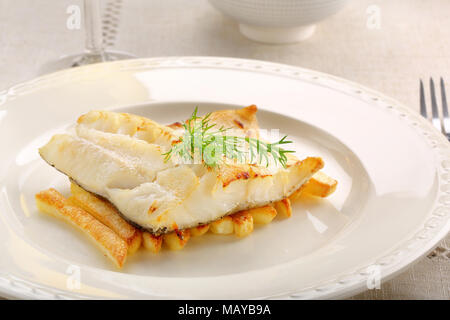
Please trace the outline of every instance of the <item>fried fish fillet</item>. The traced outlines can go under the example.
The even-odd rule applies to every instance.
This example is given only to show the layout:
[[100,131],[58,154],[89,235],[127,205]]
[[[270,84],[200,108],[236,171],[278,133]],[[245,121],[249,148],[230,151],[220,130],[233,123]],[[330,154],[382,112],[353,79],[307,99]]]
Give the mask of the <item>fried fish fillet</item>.
[[[51,165],[68,176],[84,189],[103,197],[110,201],[128,221],[154,234],[160,234],[172,231],[190,228],[209,223],[229,214],[251,208],[264,206],[270,203],[284,199],[300,188],[315,173],[323,167],[323,161],[316,157],[310,157],[301,161],[290,155],[286,168],[279,166],[261,166],[254,164],[224,164],[217,168],[206,168],[201,164],[179,164],[171,159],[165,161],[163,153],[168,151],[171,145],[179,140],[179,131],[140,116],[103,111],[93,111],[79,117],[75,134],[62,134],[53,136],[51,140],[39,150],[41,157]],[[230,121],[248,135],[256,135],[252,131],[257,128],[256,115],[256,107],[252,106],[239,110],[226,110],[211,114],[211,121],[227,126],[231,125]]]
[[[249,105],[251,106],[236,110],[224,110],[213,112],[210,118],[212,123],[227,128],[231,128],[238,135],[242,135],[255,138],[260,138],[259,131],[259,125],[256,116],[257,107],[254,105]],[[318,171],[304,185],[289,197],[294,200],[300,197],[300,194],[305,193],[318,197],[325,198],[332,194],[336,189],[338,182],[321,171]],[[179,125],[168,125],[173,129],[178,129]]]

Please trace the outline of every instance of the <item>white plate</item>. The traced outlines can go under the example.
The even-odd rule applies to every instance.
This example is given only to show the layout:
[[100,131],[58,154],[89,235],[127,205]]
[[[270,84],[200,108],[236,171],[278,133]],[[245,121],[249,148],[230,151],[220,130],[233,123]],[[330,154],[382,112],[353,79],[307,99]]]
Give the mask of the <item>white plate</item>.
[[[84,67],[52,74],[11,88],[0,95],[0,290],[7,296],[25,298],[330,298],[347,296],[364,290],[380,273],[382,280],[386,280],[425,254],[448,233],[450,226],[450,144],[423,119],[396,102],[370,90],[338,78],[299,68],[257,61],[222,58],[191,58],[187,57],[132,60]],[[163,252],[157,257],[143,251],[130,258],[123,272],[118,272],[84,237],[65,224],[37,213],[34,203],[34,193],[51,186],[67,192],[68,180],[40,159],[36,150],[53,134],[72,124],[79,115],[92,109],[114,109],[140,114],[167,123],[186,118],[197,104],[202,112],[229,107],[240,107],[257,103],[261,128],[277,128],[294,139],[299,155],[321,155],[327,164],[324,171],[339,181],[338,189],[329,199],[296,204],[292,219],[274,221],[243,240],[211,235],[191,240],[182,252]],[[81,287],[75,286],[77,277],[81,279]]]

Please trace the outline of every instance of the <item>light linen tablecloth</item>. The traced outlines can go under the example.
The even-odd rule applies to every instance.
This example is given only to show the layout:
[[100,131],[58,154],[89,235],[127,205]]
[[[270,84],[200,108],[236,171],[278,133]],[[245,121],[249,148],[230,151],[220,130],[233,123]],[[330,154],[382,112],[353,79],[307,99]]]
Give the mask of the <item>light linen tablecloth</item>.
[[[139,57],[195,55],[206,56],[225,56],[265,60],[289,64],[322,71],[360,83],[393,97],[415,110],[419,111],[418,94],[419,78],[444,77],[450,86],[450,0],[353,0],[347,8],[319,25],[314,36],[308,40],[299,44],[277,46],[256,43],[246,39],[239,33],[236,23],[218,13],[204,0],[104,0],[103,7],[105,42],[109,47],[133,53]],[[83,47],[83,30],[69,30],[66,26],[68,5],[82,5],[81,0],[0,0],[0,90],[12,85],[35,77],[42,65],[63,55],[80,52]],[[367,291],[354,297],[358,299],[450,299],[450,254],[448,250],[450,237],[448,237],[434,254],[425,258],[394,279],[382,284],[381,289]],[[379,19],[374,22],[373,17],[378,13]]]

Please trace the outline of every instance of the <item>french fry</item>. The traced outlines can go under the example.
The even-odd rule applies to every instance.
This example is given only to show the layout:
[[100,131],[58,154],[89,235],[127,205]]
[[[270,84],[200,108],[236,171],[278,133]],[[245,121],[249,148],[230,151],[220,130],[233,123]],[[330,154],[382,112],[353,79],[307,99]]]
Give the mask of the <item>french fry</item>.
[[210,231],[215,234],[223,234],[221,235],[232,234],[234,231],[234,226],[232,218],[229,216],[225,216],[225,217],[210,223]]
[[304,188],[306,183],[304,184],[298,189],[291,194],[288,198],[289,198],[291,202],[293,202],[299,199],[300,197],[303,193]]
[[163,238],[162,236],[156,236],[151,234],[147,232],[143,232],[142,235],[143,241],[143,245],[145,249],[153,253],[158,253],[161,249]]
[[118,236],[127,242],[129,254],[136,252],[140,247],[142,240],[142,232],[130,224],[124,219],[120,215],[115,207],[107,201],[85,190],[72,181],[71,184],[71,190],[72,196],[68,199],[74,204],[80,207],[118,234]]
[[328,176],[324,173],[320,171],[313,175],[312,179],[305,185],[303,192],[312,195],[320,197],[326,197],[332,194],[336,189],[337,185],[337,181],[332,178]]
[[234,226],[234,231],[237,237],[244,237],[252,233],[253,229],[253,218],[251,214],[246,210],[244,210],[232,215],[232,218]]
[[200,225],[196,227],[190,228],[190,232],[191,236],[195,237],[200,236],[208,232],[209,228],[210,228],[209,224],[204,224],[206,225]]
[[320,172],[315,173],[312,178],[299,189],[296,191],[289,197],[291,201],[295,201],[300,197],[301,193],[304,193],[319,197],[327,197],[333,193],[336,189],[337,185],[337,181],[323,173],[324,172],[318,171]]
[[186,244],[190,238],[190,230],[188,229],[186,230],[179,230],[166,234],[163,235],[163,240],[165,245],[171,250],[181,250]]
[[276,210],[278,215],[284,218],[288,218],[291,217],[292,213],[292,209],[290,201],[288,198],[286,198],[282,200],[274,203],[274,207]]
[[257,224],[267,224],[271,222],[275,217],[277,215],[277,211],[272,206],[268,205],[267,206],[249,209],[248,212],[252,215],[253,219],[253,222]]
[[126,260],[128,251],[127,243],[122,239],[113,231],[81,208],[71,205],[59,192],[54,189],[49,189],[39,193],[35,196],[37,208],[42,212],[62,219],[75,227],[81,231],[93,241],[98,247],[118,268],[122,268]]

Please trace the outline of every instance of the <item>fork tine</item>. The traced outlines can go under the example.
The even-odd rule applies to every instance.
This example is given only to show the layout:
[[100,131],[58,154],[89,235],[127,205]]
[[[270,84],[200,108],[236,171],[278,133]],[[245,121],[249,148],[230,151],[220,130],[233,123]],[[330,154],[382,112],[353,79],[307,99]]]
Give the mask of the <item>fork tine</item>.
[[425,99],[425,95],[423,82],[424,81],[420,80],[420,111],[421,115],[425,118],[427,118],[427,112]]
[[442,102],[443,124],[444,130],[448,138],[450,135],[450,117],[449,117],[447,101],[446,97],[445,86],[443,78],[441,76],[440,81],[441,96]]
[[432,78],[430,78],[430,93],[431,97],[432,113],[432,123],[439,131],[443,132],[440,120],[437,103],[436,99],[435,88],[434,82]]

